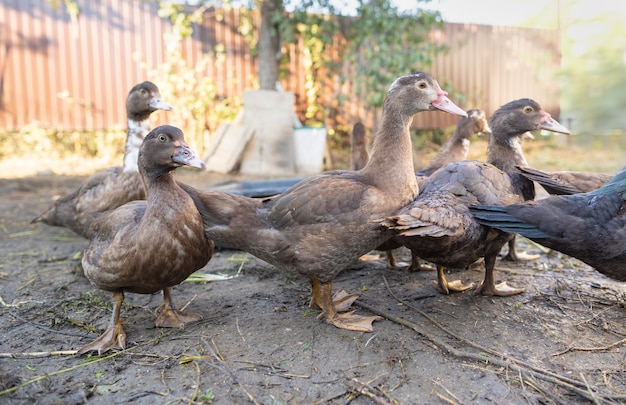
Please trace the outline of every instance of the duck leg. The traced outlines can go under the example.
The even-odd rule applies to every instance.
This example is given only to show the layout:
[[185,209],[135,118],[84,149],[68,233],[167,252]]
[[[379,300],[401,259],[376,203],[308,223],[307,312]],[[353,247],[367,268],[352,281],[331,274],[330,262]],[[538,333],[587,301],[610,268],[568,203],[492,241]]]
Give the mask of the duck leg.
[[163,303],[157,311],[159,314],[155,324],[158,327],[178,328],[182,327],[186,324],[200,320],[202,316],[192,313],[188,313],[180,310],[174,309],[171,297],[171,287],[167,287],[163,289]]
[[462,292],[467,290],[473,287],[474,285],[473,283],[465,284],[460,280],[456,280],[451,282],[448,282],[444,272],[444,266],[438,265],[437,266],[438,279],[436,283],[433,280],[433,285],[440,293],[447,294],[451,291],[456,292]]
[[[393,253],[393,249],[389,249],[391,250],[385,250],[386,255],[387,259],[388,268],[391,269],[407,267],[408,271],[413,271],[412,269],[414,265],[413,261],[411,264],[403,261],[398,262],[395,257]],[[418,261],[418,265],[419,267],[419,263]]]
[[383,318],[379,316],[365,316],[355,315],[353,311],[340,314],[339,311],[346,311],[353,302],[358,298],[358,294],[349,294],[341,290],[331,297],[332,287],[332,282],[322,283],[317,278],[311,278],[312,284],[312,298],[310,303],[310,307],[317,306],[323,310],[320,319],[324,319],[329,323],[339,328],[365,332],[373,332],[372,322]]
[[541,256],[537,254],[536,255],[532,255],[525,252],[517,253],[516,244],[516,236],[508,241],[508,251],[507,255],[503,257],[503,260],[515,262],[520,261],[529,261],[538,259]]
[[421,265],[419,257],[412,253],[411,254],[411,263],[407,270],[410,272],[428,271],[432,271],[436,269],[429,265]]
[[123,330],[122,323],[120,316],[121,307],[124,300],[124,296],[123,291],[115,291],[112,299],[113,307],[113,312],[110,324],[102,335],[92,342],[78,349],[77,354],[82,354],[93,351],[97,351],[99,355],[111,349],[119,349],[123,350],[125,347],[125,341],[126,335]]
[[485,270],[485,275],[484,279],[474,292],[474,296],[480,294],[487,296],[511,296],[525,292],[525,288],[518,289],[508,286],[506,282],[499,283],[497,286],[495,283],[493,273],[497,256],[497,252],[484,256]]

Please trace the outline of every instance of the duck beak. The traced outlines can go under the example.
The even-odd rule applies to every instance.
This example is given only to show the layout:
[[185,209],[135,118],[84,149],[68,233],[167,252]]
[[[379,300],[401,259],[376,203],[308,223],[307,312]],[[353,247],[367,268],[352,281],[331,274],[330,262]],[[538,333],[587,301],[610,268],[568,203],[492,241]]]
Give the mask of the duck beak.
[[558,122],[552,118],[547,112],[539,126],[541,129],[563,134],[572,135],[570,131]]
[[197,168],[202,170],[206,169],[206,164],[202,160],[198,158],[195,154],[188,146],[180,145],[176,150],[175,154],[172,158],[173,162],[178,163],[176,164]]
[[158,110],[164,110],[169,111],[173,110],[173,107],[162,100],[160,96],[154,96],[150,101],[149,105],[151,109]]
[[435,108],[446,112],[464,117],[468,117],[467,113],[462,109],[456,105],[446,96],[448,94],[445,92],[441,92],[436,100],[431,103],[431,106]]

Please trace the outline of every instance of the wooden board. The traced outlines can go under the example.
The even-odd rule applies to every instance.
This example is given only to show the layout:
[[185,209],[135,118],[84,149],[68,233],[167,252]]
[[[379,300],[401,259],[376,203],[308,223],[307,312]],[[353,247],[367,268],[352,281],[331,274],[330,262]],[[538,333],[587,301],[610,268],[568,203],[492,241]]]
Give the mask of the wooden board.
[[216,131],[210,140],[203,158],[207,165],[207,170],[220,173],[231,173],[236,169],[241,160],[243,152],[254,133],[254,128],[244,124],[223,123]]
[[243,153],[240,171],[245,174],[290,176],[294,174],[293,129],[293,115],[294,98],[293,93],[286,92],[260,90],[258,91],[245,91],[244,96],[244,115],[243,120],[244,124],[254,128],[254,135]]

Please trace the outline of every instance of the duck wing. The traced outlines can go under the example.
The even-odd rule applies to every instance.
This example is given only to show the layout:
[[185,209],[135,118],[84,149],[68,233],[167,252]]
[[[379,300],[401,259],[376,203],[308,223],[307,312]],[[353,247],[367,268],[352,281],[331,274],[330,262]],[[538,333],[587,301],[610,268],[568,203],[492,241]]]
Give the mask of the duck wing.
[[517,166],[518,171],[525,177],[540,184],[548,193],[558,195],[567,195],[592,191],[603,186],[612,176],[608,174],[602,173],[575,171],[568,171],[546,172],[529,167]]
[[322,175],[311,177],[294,185],[279,195],[265,201],[264,205],[269,212],[268,219],[273,226],[280,229],[309,225],[318,226],[323,224],[330,225],[339,225],[367,221],[369,211],[361,209],[363,204],[367,204],[366,197],[368,187],[358,180],[355,172],[328,172]]
[[622,183],[610,183],[606,186],[592,192],[565,196],[551,196],[545,199],[506,206],[485,206],[481,205],[470,208],[477,221],[484,225],[508,232],[518,233],[543,245],[579,259],[595,268],[600,272],[617,280],[626,281],[626,218],[626,188],[623,180]]

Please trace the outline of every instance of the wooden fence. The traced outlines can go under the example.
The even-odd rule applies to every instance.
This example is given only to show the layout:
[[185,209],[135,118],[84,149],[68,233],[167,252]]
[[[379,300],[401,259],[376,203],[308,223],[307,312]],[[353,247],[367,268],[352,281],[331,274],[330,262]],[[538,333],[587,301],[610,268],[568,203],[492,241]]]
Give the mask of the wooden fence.
[[[61,5],[55,8],[50,0],[3,0],[0,4],[0,128],[15,130],[30,124],[68,130],[91,130],[125,126],[125,98],[131,86],[147,78],[146,66],[153,67],[162,63],[165,53],[163,35],[172,29],[169,20],[158,17],[156,3],[130,0],[77,0],[81,13],[74,21]],[[533,97],[556,118],[559,113],[559,97],[556,76],[560,62],[558,31],[480,25],[446,24],[444,28],[431,33],[433,40],[448,44],[451,50],[448,54],[438,56],[429,71],[435,75],[446,89],[452,87],[466,98],[457,100],[463,108],[481,108],[489,114],[502,104],[520,97]],[[254,88],[256,81],[256,62],[238,28],[241,16],[237,9],[223,12],[223,19],[212,16],[219,10],[209,9],[203,24],[183,44],[184,58],[193,65],[205,52],[223,44],[224,62],[209,66],[205,74],[213,78],[221,97],[242,96],[244,90]],[[303,60],[297,47],[292,47],[288,76],[281,84],[284,89],[295,93],[296,102],[295,111],[302,118],[306,105]],[[443,127],[456,124],[456,119],[447,113],[419,114],[414,123],[414,127],[425,128]],[[346,121],[359,119],[363,107],[356,100],[345,105]]]

